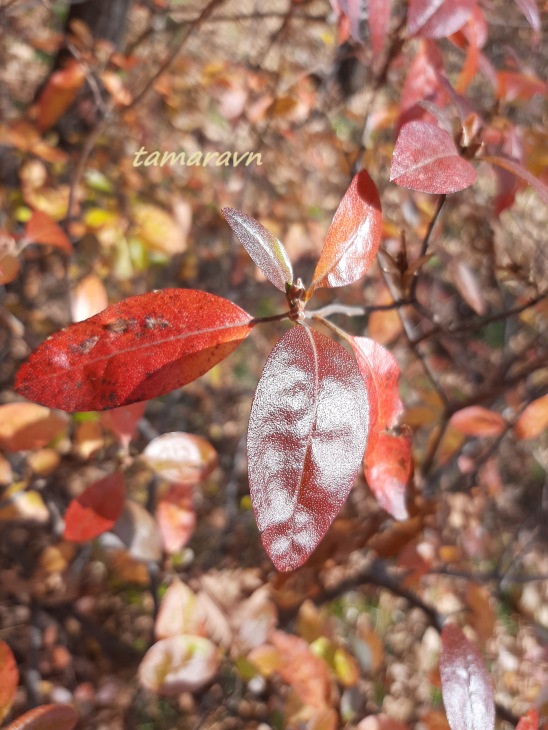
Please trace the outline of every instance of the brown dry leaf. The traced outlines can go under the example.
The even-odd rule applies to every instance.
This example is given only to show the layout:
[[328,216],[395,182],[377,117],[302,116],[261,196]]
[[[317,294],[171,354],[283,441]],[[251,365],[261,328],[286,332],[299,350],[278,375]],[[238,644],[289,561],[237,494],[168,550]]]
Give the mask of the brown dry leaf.
[[0,453],[0,485],[4,485],[3,486],[11,484],[13,480],[13,474],[11,466],[8,460]]
[[215,450],[207,440],[195,435],[181,432],[165,433],[153,439],[144,450],[142,456],[150,467],[161,477],[166,480],[182,484],[195,484],[204,479],[213,471],[217,462],[217,454]]
[[517,438],[523,440],[535,438],[548,429],[548,394],[535,400],[528,405],[522,413],[514,427]]
[[424,714],[421,718],[421,723],[425,725],[428,730],[450,730],[450,727],[445,715],[442,711],[432,710]]
[[112,570],[121,581],[127,583],[145,587],[150,586],[150,577],[146,565],[132,557],[124,548],[110,551],[107,560],[109,565]]
[[[386,345],[394,341],[402,333],[402,324],[397,309],[382,311],[375,311],[370,314],[367,328],[369,337],[380,344]],[[381,296],[376,298],[374,304],[379,305],[383,305],[392,303],[392,298],[389,292],[383,288]]]
[[73,322],[80,322],[100,312],[108,306],[108,296],[103,283],[95,274],[90,274],[80,281],[75,288],[70,297],[70,308]]
[[277,609],[270,598],[268,587],[264,586],[257,590],[245,601],[239,607],[234,613],[234,622],[236,626],[239,644],[245,652],[265,643],[268,637],[277,625],[278,619]]
[[165,210],[153,204],[140,202],[133,205],[132,213],[136,236],[142,239],[145,244],[151,248],[162,252],[168,255],[173,255],[184,252],[187,246],[186,235],[172,215]]
[[470,583],[466,591],[465,602],[470,611],[468,615],[470,623],[474,629],[482,646],[485,646],[487,642],[493,635],[496,621],[496,617],[491,604],[489,591],[485,588],[474,583]]
[[213,643],[204,637],[187,635],[165,638],[157,642],[148,650],[139,667],[139,681],[142,686],[158,694],[166,696],[177,696],[184,692],[194,692],[205,686],[214,679],[219,667],[220,662],[219,651]]
[[452,264],[452,272],[456,287],[461,296],[474,312],[480,316],[485,314],[487,310],[487,306],[484,299],[482,286],[479,282],[475,273],[466,262],[454,260]]
[[74,450],[77,456],[83,460],[87,460],[102,449],[105,445],[103,432],[99,421],[85,421],[77,424],[74,440]]
[[34,210],[29,220],[25,226],[25,237],[31,243],[50,245],[61,249],[68,253],[72,253],[73,249],[72,244],[63,230],[48,213],[38,210]]
[[124,510],[111,531],[120,539],[134,559],[146,562],[160,560],[162,556],[162,548],[161,539],[156,521],[146,509],[134,501],[127,500]]
[[9,646],[2,640],[0,640],[0,724],[9,712],[14,700],[19,680],[19,673],[15,659]]
[[256,667],[260,675],[266,678],[271,677],[279,668],[284,660],[283,656],[280,650],[269,644],[265,644],[251,650],[247,657],[248,661]]
[[105,88],[114,100],[117,105],[122,106],[128,106],[132,101],[132,96],[128,88],[124,84],[121,78],[117,73],[110,71],[104,71],[101,75],[101,79]]
[[[9,253],[2,254],[0,251],[0,285],[3,285],[12,281],[16,278],[20,270],[20,261],[18,257]],[[0,231],[0,236],[2,235]]]
[[309,644],[321,637],[330,635],[328,622],[321,612],[310,599],[306,599],[299,608],[297,619],[297,633]]
[[271,637],[272,644],[279,652],[283,660],[277,670],[283,681],[290,685],[296,692],[303,704],[317,708],[323,708],[328,705],[328,700],[330,693],[330,683],[328,667],[325,662],[314,654],[309,646],[304,640],[281,631],[274,631]]
[[31,450],[41,448],[60,437],[66,431],[67,419],[66,414],[60,414],[42,406],[31,403],[17,402],[0,406],[0,446],[8,451]]
[[420,516],[416,516],[404,522],[392,522],[388,528],[383,532],[376,533],[367,543],[381,557],[391,557],[399,554],[403,547],[416,537],[423,527],[423,518]]
[[0,499],[0,521],[16,521],[20,520],[25,521],[35,522],[43,524],[49,522],[50,518],[49,512],[41,496],[37,491],[33,490],[26,491],[24,483],[15,483],[11,487],[4,491]]
[[42,91],[36,104],[37,116],[37,125],[40,131],[45,131],[54,125],[71,105],[75,99],[78,91],[85,81],[85,72],[81,64],[72,58],[64,68],[58,70],[53,73]]
[[199,635],[205,635],[205,618],[200,606],[197,595],[176,576],[169,586],[161,602],[155,624],[155,635],[157,639],[161,639],[184,634]]
[[329,708],[325,708],[315,712],[307,723],[306,726],[306,730],[335,730],[339,727],[338,720],[338,713],[333,709]]
[[393,719],[387,715],[382,713],[377,715],[371,715],[361,721],[357,726],[357,730],[409,730],[409,726],[404,723]]
[[231,648],[233,641],[233,631],[226,614],[206,591],[202,590],[198,592],[197,597],[200,605],[200,609],[203,614],[206,625],[206,632],[209,638],[219,645],[227,649]]
[[363,614],[358,617],[356,641],[355,639],[353,643],[354,652],[358,658],[363,670],[371,674],[376,673],[382,664],[384,657],[384,650],[382,641],[380,637],[372,628],[370,618]]
[[56,704],[50,704],[37,707],[20,716],[5,729],[8,730],[73,730],[78,720],[76,712],[72,706]]
[[34,473],[39,476],[46,476],[54,472],[60,462],[61,456],[56,450],[49,448],[44,448],[30,454],[27,459],[27,463]]

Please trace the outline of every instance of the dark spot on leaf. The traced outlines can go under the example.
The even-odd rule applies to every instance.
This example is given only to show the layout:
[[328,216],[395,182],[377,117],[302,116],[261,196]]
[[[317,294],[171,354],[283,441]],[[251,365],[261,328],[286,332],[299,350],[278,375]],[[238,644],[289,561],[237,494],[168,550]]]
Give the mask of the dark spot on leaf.
[[170,323],[162,317],[154,317],[148,314],[145,318],[145,327],[148,329],[152,329],[157,328],[164,329],[170,327]]
[[105,325],[104,324],[104,329],[110,332],[116,333],[117,334],[126,332],[129,326],[129,322],[123,318],[114,321]]
[[79,348],[82,353],[86,354],[92,350],[95,346],[99,340],[99,336],[94,336],[87,339],[80,343]]

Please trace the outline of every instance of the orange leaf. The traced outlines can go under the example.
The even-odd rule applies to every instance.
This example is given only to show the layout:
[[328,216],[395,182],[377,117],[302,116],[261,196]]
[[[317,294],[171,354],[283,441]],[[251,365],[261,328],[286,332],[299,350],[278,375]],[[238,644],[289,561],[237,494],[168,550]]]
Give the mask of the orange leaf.
[[172,485],[168,492],[159,500],[156,512],[156,517],[165,551],[169,554],[174,554],[187,544],[193,533],[196,522],[196,516],[192,502],[192,491],[185,485]]
[[70,300],[71,315],[74,322],[80,322],[100,312],[108,306],[108,296],[104,285],[100,279],[94,274],[90,274],[80,281],[71,295]]
[[450,425],[460,432],[470,436],[483,436],[487,437],[500,435],[504,428],[506,423],[503,417],[498,413],[489,410],[481,406],[470,406],[456,412],[451,418]]
[[39,210],[35,210],[25,227],[25,236],[30,242],[55,246],[71,254],[73,250],[72,244],[61,227],[47,214]]
[[77,93],[85,79],[85,73],[82,67],[76,60],[72,60],[66,67],[53,73],[41,93],[37,103],[37,126],[41,131],[45,131],[54,125],[72,104],[76,98]]
[[94,538],[113,527],[123,510],[125,499],[125,484],[123,476],[120,472],[115,472],[89,486],[80,496],[72,500],[66,512],[64,538],[76,542],[83,542]]
[[517,438],[523,440],[536,438],[548,428],[548,394],[535,400],[528,405],[523,412],[515,425],[515,431]]
[[312,707],[321,708],[326,706],[329,695],[329,676],[327,664],[313,653],[309,646],[303,639],[280,631],[275,631],[272,636],[272,643],[278,650],[283,658],[282,664],[276,668],[282,679],[293,688],[303,703]]
[[6,642],[0,640],[0,724],[9,712],[14,700],[19,680],[19,674],[15,659],[11,650]]
[[20,402],[0,405],[0,446],[9,451],[32,450],[43,447],[60,436],[65,431],[67,418],[62,414],[54,413],[47,408],[31,403]]

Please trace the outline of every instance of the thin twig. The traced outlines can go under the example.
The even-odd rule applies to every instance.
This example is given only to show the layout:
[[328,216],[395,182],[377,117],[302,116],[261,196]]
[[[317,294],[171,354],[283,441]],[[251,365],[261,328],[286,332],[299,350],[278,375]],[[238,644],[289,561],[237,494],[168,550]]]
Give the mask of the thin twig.
[[[421,259],[426,255],[432,234],[434,228],[438,220],[447,197],[445,193],[439,196],[435,210],[423,240],[418,258]],[[410,293],[411,298],[415,299],[418,282],[418,276],[414,276],[411,284]]]

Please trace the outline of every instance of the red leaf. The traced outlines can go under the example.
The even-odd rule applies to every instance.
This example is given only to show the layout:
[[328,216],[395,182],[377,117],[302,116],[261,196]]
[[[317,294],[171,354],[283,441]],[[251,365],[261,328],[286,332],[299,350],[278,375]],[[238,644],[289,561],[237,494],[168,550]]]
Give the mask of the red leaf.
[[36,707],[13,721],[6,730],[72,730],[76,725],[78,718],[74,709],[70,705],[50,704]]
[[477,4],[477,0],[438,0],[410,0],[407,19],[407,31],[409,35],[419,35],[424,38],[443,38],[451,35],[459,30],[468,20]]
[[460,628],[454,624],[445,624],[442,633],[442,647],[440,659],[440,669],[443,700],[451,730],[494,730],[495,710],[492,685],[491,680],[479,651],[466,637]]
[[443,194],[456,192],[472,185],[476,178],[475,170],[469,162],[459,156],[455,143],[447,132],[434,125],[420,121],[412,121],[402,127],[395,145],[390,173],[390,180],[401,186],[422,192]]
[[[359,369],[365,383],[370,402],[370,432],[375,429],[382,430],[394,426],[403,409],[399,395],[398,384],[400,373],[399,367],[393,355],[386,349],[371,339],[362,337],[350,337],[350,343],[355,353]],[[368,447],[371,447],[372,432],[370,436]]]
[[72,253],[73,249],[72,244],[61,227],[47,214],[38,210],[34,210],[29,220],[25,226],[25,237],[32,243],[36,243],[50,245],[60,248],[68,253]]
[[71,105],[74,101],[80,88],[85,80],[85,72],[81,64],[73,59],[67,63],[66,67],[58,70],[53,73],[41,93],[36,105],[37,111],[37,125],[41,132],[51,128]]
[[411,454],[411,439],[409,434],[403,434],[397,436],[382,432],[375,441],[375,446],[372,452],[368,450],[364,467],[365,478],[379,505],[397,520],[405,520],[410,517],[406,505],[406,489],[410,481],[413,470],[413,464]]
[[137,425],[145,413],[147,402],[138,402],[102,413],[100,419],[101,423],[103,427],[114,433],[119,439],[123,447],[127,449],[131,440],[135,434],[137,429]]
[[538,730],[539,726],[539,717],[538,713],[536,709],[533,708],[528,711],[528,713],[519,720],[516,730]]
[[440,74],[443,74],[443,58],[436,44],[429,40],[421,40],[419,51],[409,67],[400,101],[400,113],[399,126],[406,122],[411,121],[411,113],[414,118],[421,117],[427,112],[417,104],[424,100],[428,100],[438,106],[442,106],[442,93],[444,97],[440,84]]
[[10,648],[6,642],[0,640],[0,724],[10,710],[14,700],[19,680],[19,674],[16,662],[12,652]]
[[192,488],[187,485],[176,485],[171,486],[168,492],[159,499],[156,512],[156,518],[164,549],[169,554],[177,553],[191,539],[196,523],[196,517],[192,497]]
[[168,289],[129,298],[82,322],[74,324],[52,336],[38,347],[17,373],[16,391],[30,400],[72,412],[109,409],[165,394],[198,378],[233,351],[251,331],[254,323],[249,314],[228,300],[202,291],[179,289]]
[[519,177],[529,183],[537,193],[544,203],[548,205],[548,187],[540,180],[534,176],[519,164],[509,159],[496,156],[486,156],[478,158],[481,161],[497,165]]
[[337,342],[299,325],[287,332],[274,348],[266,363],[256,391],[251,412],[248,436],[248,456],[250,491],[256,519],[267,552],[278,570],[285,571],[299,567],[313,551],[340,510],[349,493],[365,451],[369,419],[367,394],[355,360]]
[[65,515],[65,522],[64,539],[79,542],[90,540],[111,529],[117,521],[123,510],[125,501],[125,484],[123,476],[120,472],[116,472],[88,486],[81,495],[71,501]]
[[390,0],[368,0],[368,18],[373,54],[373,58],[377,57],[382,53],[388,32],[390,20]]
[[354,177],[337,210],[327,234],[321,255],[315,270],[310,291],[318,287],[334,287],[346,285],[359,279],[369,270],[376,256],[382,235],[382,218],[380,198],[376,186],[367,171],[363,170]]
[[535,0],[516,0],[516,3],[520,9],[535,32],[535,33],[539,34],[541,30],[541,25],[538,7]]
[[499,413],[491,411],[481,406],[469,406],[454,413],[450,420],[450,425],[462,433],[472,436],[482,436],[487,437],[500,435],[505,426],[505,420]]
[[286,292],[286,284],[293,283],[293,274],[292,267],[283,244],[271,233],[255,219],[238,210],[223,207],[222,211],[225,218],[254,262],[268,279],[281,291]]

